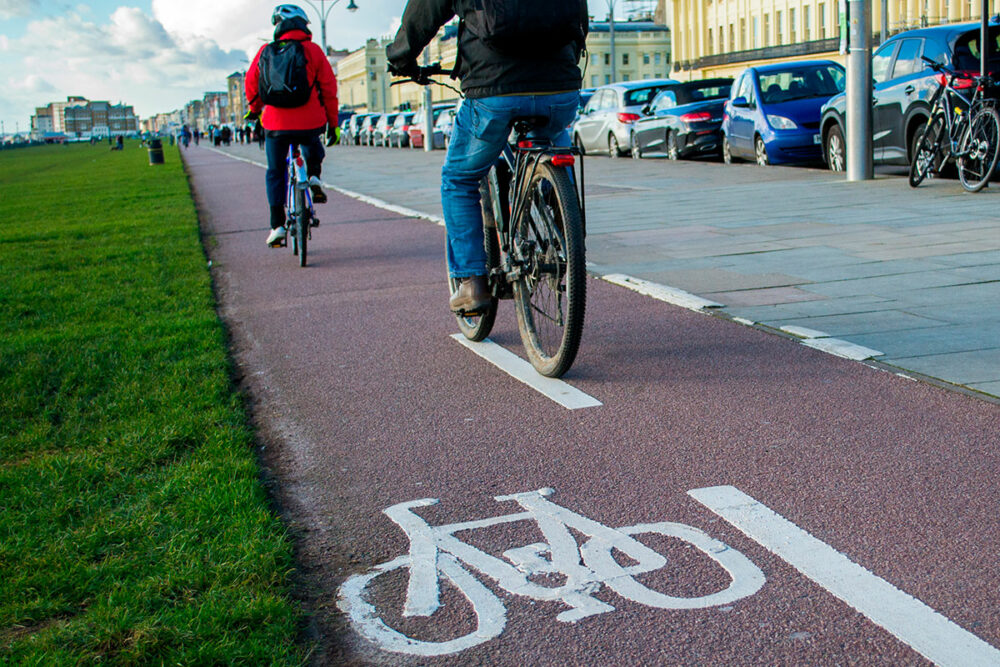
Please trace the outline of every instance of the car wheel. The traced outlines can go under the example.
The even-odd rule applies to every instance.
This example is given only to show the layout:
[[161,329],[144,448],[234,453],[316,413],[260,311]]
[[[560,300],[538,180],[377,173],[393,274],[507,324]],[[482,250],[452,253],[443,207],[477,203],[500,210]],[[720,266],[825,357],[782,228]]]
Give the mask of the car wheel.
[[828,168],[832,171],[839,172],[845,171],[846,167],[846,147],[843,132],[838,124],[834,124],[827,134],[826,141],[826,156]]
[[754,145],[755,147],[755,156],[757,164],[761,166],[769,166],[769,161],[765,144],[763,140],[760,136],[756,136]]
[[630,136],[631,157],[637,160],[642,158],[642,152],[640,147],[635,133],[633,132]]
[[723,135],[722,140],[722,159],[725,164],[732,164],[734,160],[732,155],[731,146],[727,136]]
[[614,133],[610,133],[608,139],[608,146],[609,156],[612,158],[617,158],[621,156],[619,143]]
[[668,131],[665,139],[667,156],[669,160],[676,161],[680,159],[680,150],[677,141],[676,133]]
[[586,155],[586,151],[583,142],[578,134],[574,136],[574,145],[577,149],[581,155]]

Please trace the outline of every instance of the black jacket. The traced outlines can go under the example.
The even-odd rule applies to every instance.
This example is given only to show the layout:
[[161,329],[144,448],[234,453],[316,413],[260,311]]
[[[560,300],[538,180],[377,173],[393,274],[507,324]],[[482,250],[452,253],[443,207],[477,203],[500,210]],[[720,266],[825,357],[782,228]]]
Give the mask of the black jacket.
[[[500,54],[488,47],[471,31],[463,27],[459,32],[459,75],[465,95],[471,99],[501,95],[556,92],[581,89],[582,76],[578,64],[581,45],[568,45],[557,52],[544,58],[533,57],[515,58]],[[471,4],[471,0],[408,0],[402,19],[402,24],[392,44],[387,47],[387,57],[390,64],[398,70],[407,71],[415,65],[417,57],[442,27],[455,16],[463,17]],[[581,20],[585,30],[589,24],[585,2],[582,6]]]

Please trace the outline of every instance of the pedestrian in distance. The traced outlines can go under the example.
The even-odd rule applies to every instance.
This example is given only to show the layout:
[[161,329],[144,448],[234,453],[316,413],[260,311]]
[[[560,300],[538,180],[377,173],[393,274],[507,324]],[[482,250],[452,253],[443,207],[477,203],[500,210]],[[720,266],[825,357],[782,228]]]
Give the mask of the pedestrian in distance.
[[421,76],[417,58],[441,27],[457,15],[459,19],[457,64],[453,76],[460,78],[465,99],[456,116],[442,174],[442,199],[447,235],[447,258],[450,277],[458,279],[458,287],[448,303],[453,313],[477,314],[490,306],[491,296],[486,273],[487,266],[479,188],[480,182],[500,156],[516,117],[547,117],[548,122],[536,130],[536,136],[551,140],[554,146],[570,146],[567,128],[578,110],[582,77],[578,64],[590,24],[586,0],[409,0],[404,10],[401,26],[387,50],[390,71],[397,76],[412,78]]
[[313,202],[319,204],[327,202],[327,195],[319,185],[325,151],[321,137],[326,132],[328,146],[339,140],[337,82],[331,66],[321,47],[313,42],[308,18],[304,10],[297,5],[281,4],[273,10],[274,41],[261,47],[247,71],[245,86],[249,109],[246,121],[260,121],[268,166],[265,178],[267,196],[270,208],[270,233],[266,243],[273,248],[285,238],[287,172],[286,160],[291,144],[299,145],[305,160]]

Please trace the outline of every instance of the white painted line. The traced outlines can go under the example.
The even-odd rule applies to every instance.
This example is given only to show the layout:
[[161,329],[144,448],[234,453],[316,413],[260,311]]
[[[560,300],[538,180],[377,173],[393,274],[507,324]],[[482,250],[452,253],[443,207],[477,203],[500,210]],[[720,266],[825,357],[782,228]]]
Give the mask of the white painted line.
[[[408,217],[424,219],[431,221],[440,226],[446,225],[443,218],[405,207],[392,204],[379,199],[351,191],[323,181],[323,186],[344,195],[362,202]],[[209,149],[232,159],[250,164],[266,169],[267,165],[261,162],[239,156],[211,147]]]
[[827,333],[809,328],[796,326],[783,326],[780,330],[797,337],[806,339],[823,338],[830,337]]
[[470,341],[463,334],[454,334],[450,337],[463,345],[516,379],[528,385],[540,393],[570,410],[602,406],[600,401],[561,380],[546,377],[539,374],[530,363],[488,339],[478,343]]
[[883,352],[835,338],[815,338],[801,341],[802,345],[828,353],[837,356],[857,361],[861,361],[878,356],[884,356]]
[[756,323],[753,321],[745,318],[739,317],[732,317],[732,321],[742,324],[746,326],[755,326]]
[[690,495],[754,540],[787,562],[800,572],[934,663],[943,666],[966,667],[984,665],[1000,665],[1000,651],[951,621],[922,602],[898,589],[731,485],[690,490]]
[[606,281],[632,290],[655,299],[692,310],[699,311],[710,308],[719,308],[723,305],[697,296],[680,289],[655,283],[623,274],[610,274],[601,277]]

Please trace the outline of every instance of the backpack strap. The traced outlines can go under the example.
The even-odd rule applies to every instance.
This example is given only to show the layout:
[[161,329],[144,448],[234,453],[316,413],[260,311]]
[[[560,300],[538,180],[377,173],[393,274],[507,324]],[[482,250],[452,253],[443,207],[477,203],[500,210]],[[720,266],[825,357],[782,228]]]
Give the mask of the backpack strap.
[[462,58],[462,53],[461,46],[462,37],[466,29],[466,24],[464,16],[459,18],[459,22],[456,39],[456,58],[454,66],[450,74],[450,78],[454,80],[458,80]]

